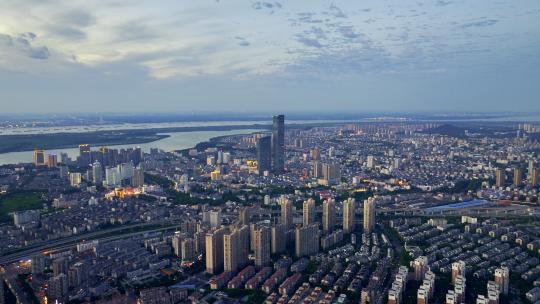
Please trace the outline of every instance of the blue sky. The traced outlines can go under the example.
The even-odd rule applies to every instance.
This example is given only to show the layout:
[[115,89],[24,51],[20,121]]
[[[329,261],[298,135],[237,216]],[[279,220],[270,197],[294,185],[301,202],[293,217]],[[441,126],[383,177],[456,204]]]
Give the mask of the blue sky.
[[182,0],[160,1],[109,0],[96,1],[52,0],[1,0],[0,5],[0,105],[4,112],[176,112],[180,113],[204,111],[338,111],[355,112],[384,111],[394,112],[429,111],[537,111],[540,98],[540,0],[461,1],[457,0],[299,1]]

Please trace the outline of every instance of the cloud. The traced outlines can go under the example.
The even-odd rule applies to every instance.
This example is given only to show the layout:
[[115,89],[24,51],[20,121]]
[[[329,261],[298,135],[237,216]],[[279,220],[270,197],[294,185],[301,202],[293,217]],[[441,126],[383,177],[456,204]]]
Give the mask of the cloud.
[[449,5],[453,3],[453,1],[449,0],[438,0],[437,2],[436,0],[436,5],[439,6],[445,6]]
[[333,17],[338,18],[347,18],[347,16],[340,8],[333,4],[331,4],[331,5],[329,8],[329,12]]
[[115,28],[116,36],[119,41],[136,41],[147,42],[159,37],[159,36],[154,30],[144,23],[139,20],[137,21],[129,21],[116,26]]
[[311,47],[318,48],[322,48],[323,46],[318,40],[314,38],[310,38],[300,35],[299,34],[296,38],[297,41],[306,46]]
[[325,31],[320,27],[311,27],[309,30],[305,31],[306,34],[311,35],[318,39],[325,39],[326,37]]
[[460,26],[463,28],[482,27],[492,26],[493,25],[499,22],[495,19],[484,19],[486,20],[482,20],[465,23]]
[[19,34],[16,38],[9,35],[0,33],[0,52],[3,48],[5,53],[14,52],[17,54],[23,54],[30,58],[39,59],[48,59],[50,55],[49,49],[45,46],[34,46],[33,43],[34,39],[36,39],[37,35],[31,32]]
[[70,10],[62,13],[56,17],[55,23],[77,27],[82,28],[90,26],[95,24],[97,20],[95,16],[89,12],[81,9],[76,9],[74,10]]
[[281,3],[277,2],[255,2],[252,4],[252,8],[257,10],[266,9],[271,9],[271,10],[275,8],[277,9],[281,9],[283,7]]
[[87,36],[85,32],[80,29],[73,27],[66,27],[54,26],[48,30],[50,30],[50,31],[56,35],[69,39],[76,40],[81,40],[86,38]]
[[337,30],[343,37],[347,38],[352,39],[359,37],[359,36],[356,32],[355,34],[354,27],[352,26],[339,26],[338,28],[337,26]]
[[310,12],[301,12],[297,14],[295,18],[290,18],[289,20],[293,26],[298,26],[304,24],[314,24],[323,23],[323,20],[319,18],[315,18],[317,14]]
[[244,37],[236,36],[235,38],[237,41],[239,46],[246,47],[250,45],[250,42],[245,39]]

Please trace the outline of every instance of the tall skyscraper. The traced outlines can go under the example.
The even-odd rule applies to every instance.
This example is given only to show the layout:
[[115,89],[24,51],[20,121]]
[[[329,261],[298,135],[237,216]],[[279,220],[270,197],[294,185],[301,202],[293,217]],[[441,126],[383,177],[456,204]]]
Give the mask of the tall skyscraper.
[[280,223],[284,225],[287,230],[292,227],[293,221],[293,209],[292,202],[288,199],[287,198],[282,196],[279,201],[280,201],[281,208]]
[[232,227],[229,231],[225,233],[223,237],[224,265],[224,272],[235,272],[246,265],[248,261],[248,256],[249,246],[248,242],[249,234],[249,230],[248,226],[244,226],[238,227]]
[[196,247],[195,240],[192,238],[186,238],[181,241],[181,256],[182,260],[187,261],[191,261],[195,259],[196,255]]
[[239,248],[238,243],[238,234],[234,230],[226,232],[223,236],[223,243],[224,249],[223,247],[224,261],[224,272],[236,272],[238,269],[238,254],[237,252]]
[[259,175],[263,175],[265,171],[272,172],[272,141],[270,136],[266,136],[258,139],[257,142],[257,161],[258,171]]
[[340,164],[338,163],[323,163],[322,166],[323,179],[326,185],[331,185],[339,183],[341,178]]
[[496,179],[496,187],[504,187],[505,181],[505,175],[504,170],[500,169],[496,169],[495,175]]
[[121,178],[120,173],[117,167],[106,167],[105,172],[105,184],[109,187],[119,187],[121,184]]
[[49,154],[48,157],[47,164],[49,168],[54,168],[58,166],[58,162],[57,155],[55,154]]
[[250,221],[250,208],[248,207],[244,207],[240,209],[239,214],[238,222],[242,225],[249,225]]
[[522,173],[521,168],[517,167],[515,169],[514,167],[514,172],[513,185],[517,187],[521,185],[522,181]]
[[82,177],[81,173],[77,172],[71,172],[70,174],[69,172],[70,184],[73,187],[79,187],[82,181]]
[[323,215],[322,219],[323,225],[323,234],[327,234],[331,233],[334,229],[335,225],[335,201],[332,199],[328,199],[323,202]]
[[509,268],[505,266],[498,268],[495,271],[495,283],[498,285],[500,293],[504,294],[508,294],[509,286]]
[[87,144],[81,144],[83,145],[79,145],[79,156],[78,160],[79,166],[84,167],[88,166],[90,165],[92,160],[91,157],[91,149],[89,145]]
[[312,161],[312,177],[318,179],[323,177],[322,163],[320,161],[314,160],[316,161]]
[[316,217],[315,200],[311,198],[308,198],[310,199],[304,201],[303,204],[303,225],[306,226],[315,223]]
[[45,150],[39,149],[35,149],[33,154],[34,164],[37,167],[41,166],[45,166],[47,165],[45,155]]
[[532,160],[529,160],[528,165],[528,169],[527,173],[530,175],[532,171],[535,167],[535,163],[534,159],[530,159]]
[[295,255],[298,257],[306,256],[316,254],[319,250],[320,237],[319,233],[319,229],[317,224],[313,224],[306,227],[297,226],[295,232]]
[[35,277],[39,276],[44,272],[46,264],[46,258],[45,256],[41,254],[37,254],[31,258],[31,271],[33,276]]
[[366,166],[369,168],[373,168],[375,167],[375,163],[374,158],[372,155],[368,155],[367,158]]
[[364,224],[364,233],[368,234],[372,232],[375,224],[375,197],[371,197],[364,201],[364,212],[363,217],[364,221],[363,226]]
[[142,187],[144,184],[144,172],[141,166],[137,166],[134,170],[132,180],[132,186],[135,187]]
[[280,223],[276,223],[278,224],[273,225],[271,229],[271,250],[272,254],[278,254],[284,252],[286,247],[286,226]]
[[183,239],[182,233],[176,232],[174,236],[173,236],[171,240],[174,253],[177,257],[181,257],[182,254],[181,249],[181,243]]
[[538,184],[538,168],[534,167],[532,169],[529,174],[529,182],[530,186],[537,186]]
[[269,264],[271,260],[271,231],[269,227],[265,226],[258,226],[255,230],[254,236],[255,238],[254,244],[255,262],[255,266],[261,267]]
[[225,233],[225,228],[218,228],[206,234],[205,242],[206,246],[205,250],[206,254],[206,272],[210,274],[215,274],[219,273],[223,271],[224,261],[224,246],[223,237]]
[[355,229],[355,221],[354,223],[355,214],[356,202],[354,198],[349,198],[343,202],[343,232],[346,234],[353,232]]
[[209,222],[211,227],[218,227],[221,225],[222,221],[222,217],[221,210],[219,209],[214,209],[209,211]]
[[96,185],[102,186],[103,182],[103,171],[102,167],[100,163],[96,161],[92,165],[92,173],[93,183]]
[[278,115],[273,117],[272,142],[272,169],[275,174],[279,174],[283,173],[284,169],[285,157],[285,146],[284,115]]

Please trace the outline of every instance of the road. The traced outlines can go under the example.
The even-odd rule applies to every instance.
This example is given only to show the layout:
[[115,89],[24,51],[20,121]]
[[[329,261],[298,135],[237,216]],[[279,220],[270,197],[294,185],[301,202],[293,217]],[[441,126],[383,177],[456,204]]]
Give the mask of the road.
[[[28,258],[43,251],[55,251],[72,248],[78,243],[84,240],[89,240],[110,241],[149,232],[155,232],[178,228],[181,226],[179,224],[169,223],[160,223],[153,222],[147,223],[126,226],[93,232],[45,242],[37,246],[0,257],[0,265],[4,265]],[[149,228],[134,232],[121,233],[122,230],[130,230],[135,228],[139,229],[145,227]],[[103,236],[118,232],[120,234],[112,236],[99,238]],[[151,228],[159,224],[165,227]]]

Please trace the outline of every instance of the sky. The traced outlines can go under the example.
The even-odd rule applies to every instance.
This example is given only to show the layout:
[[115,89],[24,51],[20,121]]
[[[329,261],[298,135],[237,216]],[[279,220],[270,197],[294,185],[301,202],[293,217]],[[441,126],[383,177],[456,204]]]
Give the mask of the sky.
[[538,111],[540,102],[540,0],[359,0],[337,1],[298,0],[292,1],[209,0],[160,0],[150,1],[116,0],[0,0],[0,108],[4,113],[107,112],[136,113],[164,112],[168,113],[292,111],[349,112],[468,112]]

